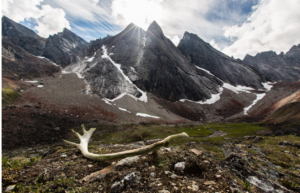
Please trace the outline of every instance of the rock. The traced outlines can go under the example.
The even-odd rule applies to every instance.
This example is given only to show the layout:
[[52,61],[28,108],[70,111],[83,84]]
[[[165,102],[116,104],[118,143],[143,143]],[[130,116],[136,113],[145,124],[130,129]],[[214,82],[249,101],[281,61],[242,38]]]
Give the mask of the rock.
[[199,190],[199,186],[194,184],[192,186],[192,191],[198,191]]
[[207,160],[205,160],[201,163],[208,164],[209,164],[211,163]]
[[121,191],[126,189],[126,188],[130,187],[130,185],[139,183],[140,178],[141,180],[140,173],[138,172],[133,172],[128,174],[120,181],[116,181],[111,187],[111,191],[112,193],[116,193],[121,192]]
[[186,162],[179,162],[175,164],[174,169],[179,171],[183,171],[185,168]]
[[293,144],[287,141],[283,141],[279,143],[279,145],[286,146],[293,146]]
[[251,141],[256,142],[263,140],[263,138],[259,136],[255,136],[255,138]]
[[123,159],[118,162],[117,163],[115,166],[116,169],[118,169],[124,166],[130,166],[139,161],[140,160],[140,156],[134,156],[132,157],[128,157]]
[[171,193],[167,190],[160,190],[157,192],[162,193]]
[[170,171],[165,171],[164,173],[167,175],[171,173]]
[[179,178],[178,177],[176,174],[172,174],[170,177],[170,178],[175,179]]
[[208,181],[204,182],[204,185],[213,185],[217,184],[213,181]]
[[58,131],[59,129],[60,131],[60,127],[55,127],[54,130]]
[[249,181],[249,182],[265,192],[288,192],[292,193],[293,191],[287,189],[276,182],[275,181],[271,181],[264,179],[259,179],[258,177],[254,176],[249,176],[248,178],[247,176],[247,181]]
[[155,176],[155,172],[151,172],[150,175],[150,176],[154,178]]
[[14,189],[16,185],[9,185],[11,186],[7,186],[5,192],[9,192],[13,190]]
[[219,131],[214,132],[212,135],[208,136],[210,137],[218,137],[227,135],[227,132]]
[[86,165],[90,168],[94,166],[92,165]]
[[216,175],[216,178],[221,178],[221,175]]
[[276,130],[274,133],[275,136],[280,136],[285,134],[280,130]]
[[65,154],[63,154],[59,157],[67,157],[67,155]]
[[117,193],[121,192],[124,186],[124,184],[120,181],[116,181],[111,187],[111,193]]
[[194,153],[195,155],[200,156],[203,154],[203,151],[195,149],[191,149],[190,152]]

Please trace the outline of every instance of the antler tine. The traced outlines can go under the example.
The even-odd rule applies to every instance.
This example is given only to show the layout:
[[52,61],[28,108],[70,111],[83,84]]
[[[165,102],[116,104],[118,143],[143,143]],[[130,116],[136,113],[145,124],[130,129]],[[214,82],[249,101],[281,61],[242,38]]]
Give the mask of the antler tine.
[[84,134],[87,132],[83,123],[81,126],[83,133]]
[[79,147],[79,144],[74,143],[66,140],[63,140],[64,142],[70,145],[72,145],[78,147]]
[[79,133],[76,132],[72,129],[71,131],[75,134],[80,141],[81,143],[82,137]]

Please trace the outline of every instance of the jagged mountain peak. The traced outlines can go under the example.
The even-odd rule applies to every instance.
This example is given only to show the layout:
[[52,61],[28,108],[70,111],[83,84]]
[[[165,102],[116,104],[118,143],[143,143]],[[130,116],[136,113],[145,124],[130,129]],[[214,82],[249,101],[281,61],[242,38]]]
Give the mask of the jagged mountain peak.
[[156,21],[153,21],[150,25],[147,30],[147,33],[150,33],[156,36],[160,36],[162,37],[164,36],[163,32],[161,28]]

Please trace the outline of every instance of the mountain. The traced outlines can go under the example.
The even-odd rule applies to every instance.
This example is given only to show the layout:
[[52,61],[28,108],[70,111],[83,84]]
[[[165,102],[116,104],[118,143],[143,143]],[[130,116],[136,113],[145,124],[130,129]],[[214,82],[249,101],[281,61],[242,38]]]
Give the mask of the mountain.
[[282,53],[278,55],[273,51],[263,52],[259,53],[254,56],[246,55],[243,61],[246,64],[257,71],[260,75],[263,81],[268,81],[272,82],[288,80],[291,81],[295,81],[300,79],[300,44],[297,46],[293,46],[285,55]]
[[[199,101],[211,98],[211,95],[219,92],[219,88],[222,83],[218,79],[206,72],[198,69],[190,63],[169,39],[165,37],[161,29],[156,22],[153,22],[146,32],[133,24],[128,25],[121,33],[113,37],[108,37],[98,42],[98,47],[94,45],[93,50],[99,49],[96,53],[95,57],[89,66],[94,66],[86,72],[85,78],[91,86],[100,92],[104,96],[110,98],[114,98],[123,92],[136,96],[140,96],[141,91],[146,91],[151,93],[158,97],[171,101],[176,101],[180,99],[187,99]],[[104,50],[108,52],[108,57],[100,57],[99,54],[104,54]],[[114,69],[115,64],[120,65],[119,74],[117,76],[116,66]],[[105,91],[107,88],[109,84],[109,92]]]
[[88,43],[80,37],[75,34],[69,30],[65,28],[64,28],[63,32],[61,32],[52,36],[53,35],[51,35],[47,38],[44,50],[43,55],[44,56],[58,64],[62,66],[62,67],[66,67],[68,65],[81,61],[83,57],[87,55],[88,51],[87,49],[88,45]]
[[238,60],[235,60],[215,49],[209,44],[205,42],[200,38],[196,35],[185,31],[183,38],[178,45],[178,49],[181,51],[191,64],[207,70],[225,82],[234,85],[234,86],[239,85],[247,86],[255,88],[262,88],[260,77],[254,70],[249,67]]
[[21,47],[30,53],[34,55],[42,55],[45,45],[46,39],[39,36],[32,30],[31,30],[24,26],[17,23],[3,15],[2,20],[2,36],[5,36],[9,38],[12,43]]

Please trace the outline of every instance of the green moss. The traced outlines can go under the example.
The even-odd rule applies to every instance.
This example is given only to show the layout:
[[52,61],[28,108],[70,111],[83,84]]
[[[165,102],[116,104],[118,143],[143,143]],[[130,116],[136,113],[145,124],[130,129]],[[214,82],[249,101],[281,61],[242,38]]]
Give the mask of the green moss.
[[13,104],[14,101],[21,97],[21,95],[17,93],[17,92],[10,88],[2,88],[2,107],[5,107],[9,105]]

